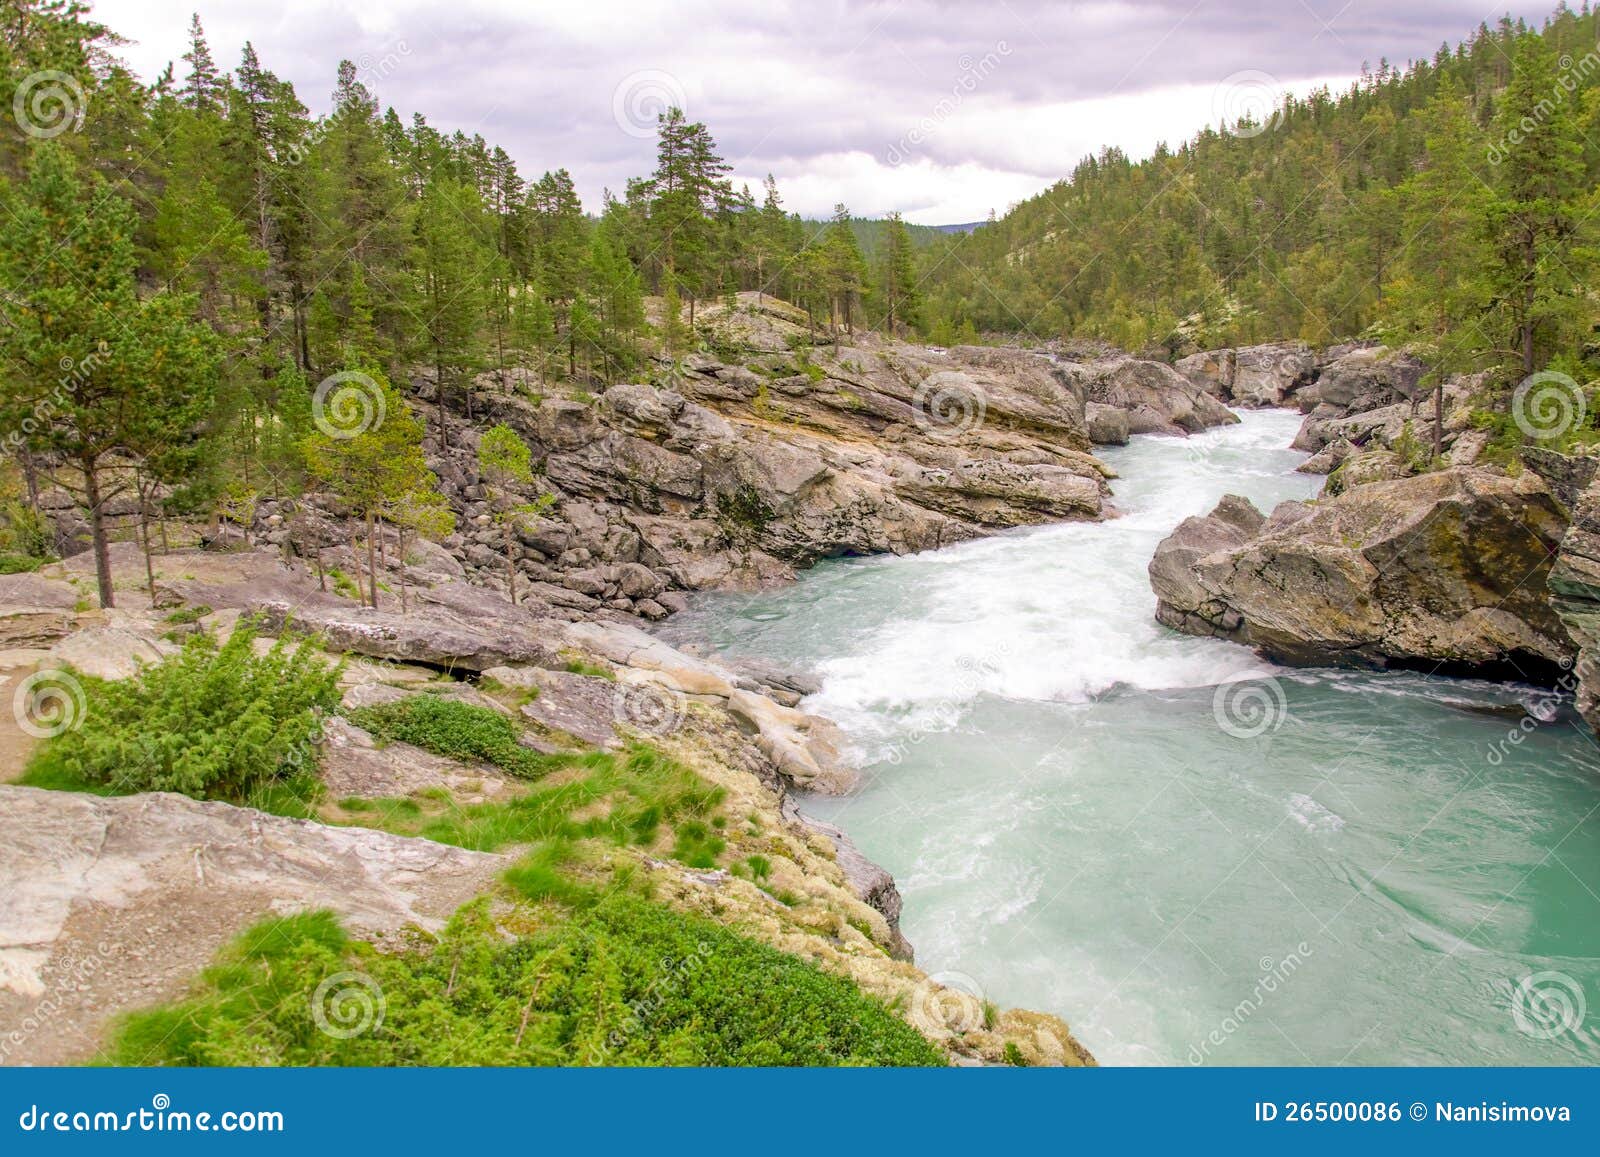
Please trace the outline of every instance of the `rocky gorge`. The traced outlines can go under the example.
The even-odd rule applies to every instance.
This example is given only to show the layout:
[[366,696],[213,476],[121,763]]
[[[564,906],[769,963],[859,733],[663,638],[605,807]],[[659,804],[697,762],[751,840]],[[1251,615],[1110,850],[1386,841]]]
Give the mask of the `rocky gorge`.
[[[641,741],[666,751],[726,794],[729,813],[747,817],[726,858],[759,856],[772,873],[761,880],[678,862],[662,848],[628,853],[673,906],[700,913],[853,980],[962,1062],[1093,1063],[1064,1022],[1045,1013],[977,1009],[971,993],[914,965],[895,882],[834,826],[801,815],[795,793],[848,794],[858,782],[846,735],[803,702],[817,687],[807,674],[668,644],[645,628],[686,608],[690,591],[762,590],[825,558],[927,551],[1038,524],[1113,519],[1112,470],[1094,451],[1142,435],[1185,436],[1237,422],[1234,408],[1298,407],[1306,417],[1295,445],[1330,474],[1326,497],[1263,511],[1236,497],[1177,527],[1149,564],[1162,624],[1251,646],[1280,663],[1411,667],[1548,683],[1576,662],[1580,706],[1593,719],[1600,696],[1600,494],[1569,457],[1530,455],[1520,470],[1479,463],[1486,441],[1471,424],[1474,382],[1445,385],[1446,468],[1419,471],[1408,448],[1432,417],[1420,364],[1369,346],[1315,351],[1294,343],[1199,353],[1170,364],[1096,348],[921,347],[875,337],[816,344],[802,313],[746,294],[736,308],[705,311],[706,350],[663,362],[654,382],[616,384],[595,396],[543,396],[536,383],[487,377],[447,413],[425,373],[412,384],[418,403],[450,427],[428,450],[460,529],[436,544],[382,535],[376,608],[356,604],[338,581],[365,565],[348,512],[316,497],[265,499],[241,519],[206,528],[203,548],[162,554],[146,601],[143,560],[130,542],[114,553],[122,610],[85,610],[91,572],[72,510],[49,497],[67,559],[31,575],[0,576],[0,668],[20,686],[51,671],[119,681],[167,655],[194,629],[225,633],[243,618],[347,658],[341,697],[351,711],[425,696],[463,701],[509,718],[532,751],[615,751]],[[0,785],[0,844],[17,897],[0,928],[0,1024],[42,1023],[7,1060],[84,1060],[116,1013],[173,995],[248,918],[320,903],[380,943],[410,927],[437,929],[454,906],[492,887],[514,858],[362,828],[358,801],[447,798],[464,806],[517,796],[523,787],[483,765],[384,740],[338,716],[319,741],[327,800],[320,815],[301,820],[163,793],[103,798]],[[533,449],[539,478],[522,493],[493,494],[475,467],[479,428],[493,421],[513,427]],[[497,512],[544,494],[544,510],[516,522],[510,584]],[[7,769],[20,772],[35,735],[18,720]],[[84,977],[85,945],[118,945]]]

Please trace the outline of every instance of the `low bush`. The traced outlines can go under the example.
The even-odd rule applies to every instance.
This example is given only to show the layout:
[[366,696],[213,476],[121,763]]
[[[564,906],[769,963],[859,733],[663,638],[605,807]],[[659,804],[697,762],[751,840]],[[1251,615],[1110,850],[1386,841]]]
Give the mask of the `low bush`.
[[524,939],[506,941],[479,900],[459,911],[436,944],[389,955],[347,938],[331,913],[316,913],[268,921],[243,934],[204,975],[189,1000],[124,1018],[104,1059],[122,1065],[944,1065],[944,1054],[891,1012],[844,979],[704,920],[623,892],[571,912]]
[[254,803],[263,795],[279,795],[287,781],[307,779],[316,767],[323,720],[337,705],[339,672],[307,644],[292,648],[281,639],[263,656],[254,654],[255,629],[247,623],[239,625],[220,647],[208,634],[193,635],[176,655],[145,668],[133,679],[114,682],[85,679],[82,724],[52,739],[40,753],[29,775],[42,786],[62,786],[73,781],[113,792],[173,791],[199,798]]

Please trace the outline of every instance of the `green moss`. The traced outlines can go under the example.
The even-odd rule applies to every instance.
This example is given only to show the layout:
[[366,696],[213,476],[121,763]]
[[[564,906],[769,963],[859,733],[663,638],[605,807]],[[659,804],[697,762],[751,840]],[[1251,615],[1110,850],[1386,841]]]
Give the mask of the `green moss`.
[[485,761],[516,777],[535,779],[568,762],[565,758],[540,754],[518,744],[519,731],[512,720],[494,710],[438,695],[415,695],[399,701],[350,711],[350,720],[381,740],[406,742],[448,758]]
[[754,486],[744,483],[731,490],[719,493],[716,500],[718,520],[734,541],[752,541],[763,535],[775,516],[774,512]]

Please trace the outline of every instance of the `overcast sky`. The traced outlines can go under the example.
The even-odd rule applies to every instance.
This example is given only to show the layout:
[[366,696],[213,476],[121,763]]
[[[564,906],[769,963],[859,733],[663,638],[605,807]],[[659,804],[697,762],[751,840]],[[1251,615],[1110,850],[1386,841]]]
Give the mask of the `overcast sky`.
[[[233,68],[246,39],[314,112],[326,111],[338,59],[353,59],[382,103],[506,147],[526,175],[564,166],[572,172],[588,207],[652,166],[654,114],[670,102],[708,124],[740,178],[755,187],[767,172],[775,173],[789,209],[822,216],[839,200],[868,217],[899,208],[913,222],[973,221],[1044,188],[1106,143],[1143,157],[1160,139],[1175,143],[1210,123],[1269,105],[1275,92],[1349,83],[1365,64],[1427,56],[1508,10],[1468,0],[973,0],[883,0],[879,2],[756,0],[366,0],[359,5],[309,0],[96,0],[95,15],[132,41],[122,55],[147,80],[184,52],[189,15],[197,6],[219,66]],[[1511,13],[1541,18],[1545,5],[1512,4]]]

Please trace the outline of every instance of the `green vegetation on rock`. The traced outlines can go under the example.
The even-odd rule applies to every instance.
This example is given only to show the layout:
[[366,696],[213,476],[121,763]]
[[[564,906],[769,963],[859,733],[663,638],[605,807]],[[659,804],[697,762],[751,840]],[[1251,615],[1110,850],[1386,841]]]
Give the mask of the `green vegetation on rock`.
[[461,908],[442,934],[391,953],[349,938],[332,915],[324,912],[270,920],[247,931],[205,972],[189,999],[125,1018],[103,1059],[124,1065],[944,1065],[945,1055],[899,1018],[840,977],[694,916],[681,914],[624,891],[571,910],[551,911],[514,941],[503,938],[483,900]]

